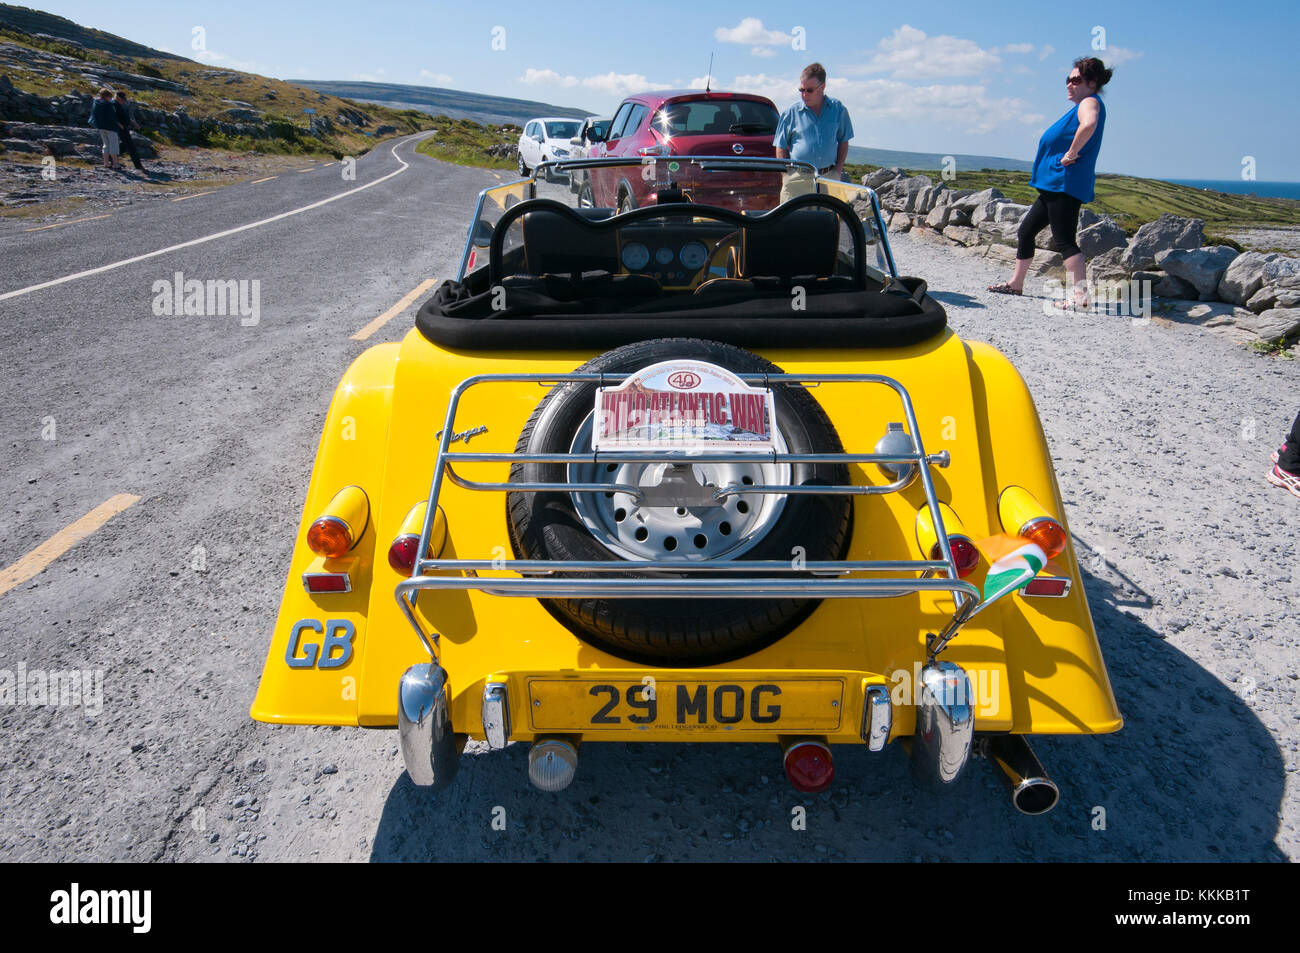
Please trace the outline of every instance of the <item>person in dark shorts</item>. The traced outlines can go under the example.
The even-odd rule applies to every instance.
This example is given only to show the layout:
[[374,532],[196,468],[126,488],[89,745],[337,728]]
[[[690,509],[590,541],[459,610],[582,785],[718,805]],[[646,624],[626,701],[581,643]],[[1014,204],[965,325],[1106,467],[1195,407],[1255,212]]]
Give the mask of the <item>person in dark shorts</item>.
[[1100,59],[1090,57],[1077,59],[1067,79],[1067,97],[1074,106],[1041,136],[1030,184],[1040,193],[1019,226],[1015,271],[1010,281],[989,286],[988,290],[997,293],[1020,295],[1034,254],[1036,236],[1046,225],[1051,227],[1054,250],[1061,254],[1073,285],[1073,298],[1053,303],[1058,310],[1086,310],[1089,306],[1086,287],[1086,261],[1075,240],[1080,206],[1094,199],[1095,166],[1104,131],[1106,112],[1098,94],[1113,74]]
[[119,90],[116,94],[114,108],[120,130],[120,148],[129,155],[135,168],[139,171],[145,171],[132,140],[130,132],[131,128],[139,128],[139,124],[133,120],[126,92]]
[[1267,475],[1268,481],[1274,485],[1286,489],[1294,496],[1300,499],[1300,415],[1298,415],[1284,444],[1272,457],[1273,466]]

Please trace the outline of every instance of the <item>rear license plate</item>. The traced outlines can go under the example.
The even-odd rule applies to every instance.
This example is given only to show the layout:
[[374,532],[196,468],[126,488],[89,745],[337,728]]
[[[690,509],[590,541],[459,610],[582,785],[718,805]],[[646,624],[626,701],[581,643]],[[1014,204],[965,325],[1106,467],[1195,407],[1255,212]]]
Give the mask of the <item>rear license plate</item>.
[[691,731],[766,731],[830,733],[839,729],[843,704],[843,683],[842,679],[722,680],[686,681],[649,677],[642,680],[550,679],[529,679],[530,709],[534,731],[602,732],[659,729]]

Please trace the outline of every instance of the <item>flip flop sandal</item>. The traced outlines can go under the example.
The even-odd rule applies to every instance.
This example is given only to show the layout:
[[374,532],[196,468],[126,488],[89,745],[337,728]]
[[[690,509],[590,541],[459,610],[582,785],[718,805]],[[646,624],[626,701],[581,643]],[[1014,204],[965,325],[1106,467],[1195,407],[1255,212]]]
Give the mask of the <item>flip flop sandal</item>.
[[987,290],[994,293],[1018,296],[1022,295],[1023,291],[1015,289],[1006,282],[988,286]]
[[1088,302],[1081,303],[1076,301],[1056,300],[1052,302],[1052,307],[1055,311],[1064,313],[1065,312],[1091,313],[1091,304]]

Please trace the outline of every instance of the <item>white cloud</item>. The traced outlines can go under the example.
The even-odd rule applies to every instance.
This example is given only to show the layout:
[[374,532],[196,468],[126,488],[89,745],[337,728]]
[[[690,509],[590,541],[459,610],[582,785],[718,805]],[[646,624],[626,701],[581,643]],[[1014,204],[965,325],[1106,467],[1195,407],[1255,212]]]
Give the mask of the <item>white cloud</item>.
[[893,35],[880,41],[874,54],[868,62],[845,70],[850,75],[886,72],[899,79],[941,78],[977,75],[1001,67],[1001,59],[993,52],[982,48],[972,41],[948,35],[928,36],[922,31],[905,24],[894,31]]
[[539,70],[530,67],[526,69],[525,74],[518,79],[524,83],[531,85],[548,85],[566,87],[576,87],[580,82],[576,76],[564,76],[551,69]]
[[776,54],[774,50],[768,47],[755,46],[750,48],[750,53],[752,56],[768,58],[769,57],[774,57]]
[[546,85],[564,88],[574,88],[579,87],[591,89],[619,98],[632,93],[648,90],[669,88],[669,84],[652,81],[642,74],[618,74],[613,72],[585,77],[578,77],[571,75],[563,75],[551,69],[540,70],[533,68],[527,68],[523,76],[519,77],[519,81],[531,85]]
[[1055,48],[1049,44],[1042,47],[1039,56],[1039,60],[1040,62],[1046,59],[1055,52]]
[[1142,52],[1111,45],[1105,50],[1100,52],[1100,57],[1109,68],[1115,66],[1138,59],[1143,56]]
[[760,18],[746,17],[735,27],[730,28],[720,27],[715,30],[714,36],[717,41],[747,45],[785,45],[791,42],[791,34],[782,31],[765,29]]
[[450,75],[443,73],[436,73],[422,68],[419,72],[419,77],[434,83],[442,85],[450,84],[453,80]]
[[[858,138],[879,141],[872,133],[873,125],[881,123],[912,123],[922,125],[944,125],[981,135],[1008,124],[1035,126],[1046,117],[1034,112],[1026,101],[1011,97],[992,97],[981,84],[960,85],[942,84],[915,86],[892,79],[875,78],[866,80],[833,80],[827,91],[848,107]],[[797,84],[793,78],[758,74],[737,77],[726,89],[764,94],[782,108],[792,102]]]

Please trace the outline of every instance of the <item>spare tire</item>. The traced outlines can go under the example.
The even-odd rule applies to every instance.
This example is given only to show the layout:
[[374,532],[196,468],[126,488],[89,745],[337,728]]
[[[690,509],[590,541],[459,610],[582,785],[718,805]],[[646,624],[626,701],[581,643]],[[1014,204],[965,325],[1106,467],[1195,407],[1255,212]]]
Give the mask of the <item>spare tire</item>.
[[[811,494],[732,496],[723,507],[638,507],[632,495],[548,492],[507,493],[507,515],[515,557],[536,560],[738,559],[745,560],[836,560],[846,558],[851,535],[852,503],[845,495]],[[588,598],[541,600],[554,616],[586,643],[635,663],[690,667],[730,662],[774,643],[808,617],[821,600],[786,598],[732,599],[694,597],[611,599]],[[548,392],[526,423],[516,447],[519,453],[590,452],[596,383],[564,383]],[[780,367],[732,345],[690,338],[669,338],[634,343],[609,351],[576,370],[625,374],[671,358],[703,360],[737,373],[782,373]],[[791,453],[842,452],[842,445],[828,417],[805,387],[774,384],[777,440]],[[845,464],[775,464],[756,462],[691,465],[700,484],[790,483],[796,485],[843,485],[850,482]],[[510,468],[511,482],[657,484],[668,464],[575,465],[520,462]]]

